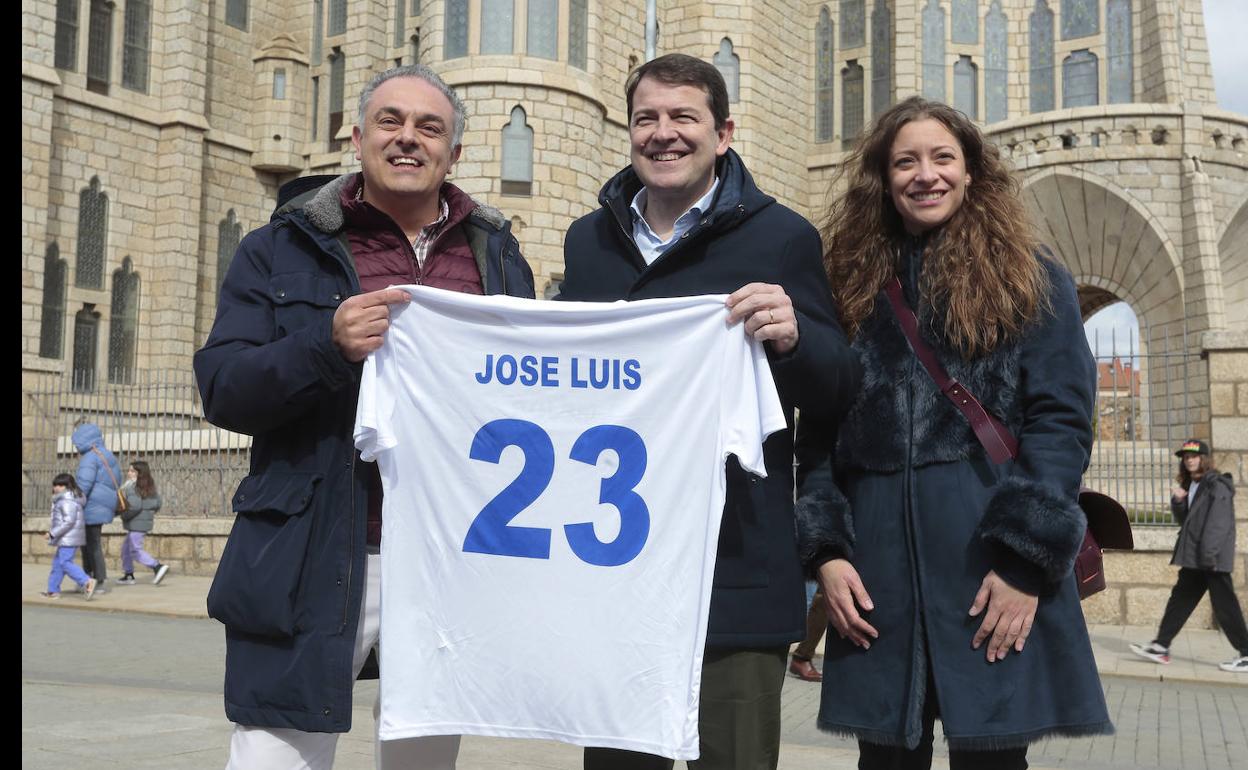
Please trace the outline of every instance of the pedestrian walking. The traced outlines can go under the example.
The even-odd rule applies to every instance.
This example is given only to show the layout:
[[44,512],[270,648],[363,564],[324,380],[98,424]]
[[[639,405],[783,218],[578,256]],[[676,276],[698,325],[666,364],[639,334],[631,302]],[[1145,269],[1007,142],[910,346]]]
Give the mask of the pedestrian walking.
[[806,636],[793,650],[789,666],[790,673],[805,681],[822,682],[822,673],[812,663],[817,647],[828,627],[828,617],[822,587],[817,587],[809,604],[806,623],[807,629]]
[[144,461],[134,461],[127,467],[126,478],[121,490],[127,501],[127,510],[120,514],[127,534],[122,544],[121,558],[123,577],[117,581],[118,585],[125,586],[133,585],[137,582],[134,576],[134,564],[136,560],[153,571],[152,584],[159,584],[166,576],[170,566],[161,563],[143,549],[146,534],[153,529],[155,513],[160,510],[161,500],[148,463]]
[[1148,644],[1131,644],[1130,649],[1138,655],[1161,664],[1170,663],[1170,645],[1204,595],[1208,591],[1217,623],[1237,651],[1237,656],[1219,665],[1222,670],[1235,673],[1248,673],[1248,633],[1242,608],[1235,593],[1231,576],[1235,546],[1234,484],[1230,474],[1217,472],[1208,443],[1192,438],[1175,451],[1180,460],[1176,486],[1172,489],[1171,508],[1174,519],[1182,524],[1171,562],[1180,568],[1177,582],[1173,588],[1155,638]]
[[61,584],[66,573],[84,592],[87,600],[93,599],[97,581],[85,573],[74,561],[77,550],[85,544],[85,525],[81,493],[73,475],[62,473],[54,477],[50,527],[46,534],[49,544],[56,549],[48,580],[47,591],[40,594],[47,598],[59,600]]
[[83,570],[97,580],[97,593],[105,593],[107,574],[102,544],[102,527],[113,520],[118,504],[121,471],[117,458],[106,448],[100,428],[92,422],[82,422],[74,430],[71,437],[75,447],[80,454],[80,460],[74,477],[85,501],[83,508],[86,525],[86,538],[82,554]]

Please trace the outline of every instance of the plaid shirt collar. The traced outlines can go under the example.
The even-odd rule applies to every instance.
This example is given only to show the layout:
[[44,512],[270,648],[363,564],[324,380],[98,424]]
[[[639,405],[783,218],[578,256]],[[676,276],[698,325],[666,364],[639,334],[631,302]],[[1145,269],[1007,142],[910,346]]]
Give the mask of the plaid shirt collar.
[[[423,268],[427,256],[428,250],[445,225],[449,218],[449,205],[444,195],[439,195],[439,218],[423,228],[415,240],[411,243],[419,266]],[[355,193],[354,197],[356,201],[362,201],[363,184],[360,184]]]

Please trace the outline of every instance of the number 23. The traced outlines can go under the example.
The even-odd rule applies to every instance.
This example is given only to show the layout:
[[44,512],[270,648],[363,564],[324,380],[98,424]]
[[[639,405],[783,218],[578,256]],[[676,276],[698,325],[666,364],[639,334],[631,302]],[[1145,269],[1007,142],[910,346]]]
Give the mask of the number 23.
[[[548,434],[539,426],[529,421],[514,419],[498,419],[485,424],[475,435],[469,453],[470,459],[498,464],[505,447],[516,446],[524,453],[525,462],[518,476],[477,514],[465,537],[462,551],[514,557],[549,559],[551,530],[547,528],[510,526],[509,522],[535,501],[544,491],[553,477],[555,458],[554,447]],[[588,429],[577,438],[569,455],[570,459],[594,466],[604,450],[613,450],[619,459],[616,473],[601,480],[599,503],[613,505],[620,514],[620,530],[614,541],[605,544],[598,539],[590,522],[568,524],[563,527],[571,550],[584,562],[598,566],[618,566],[633,560],[640,552],[648,538],[650,518],[645,501],[633,490],[645,474],[647,454],[644,442],[635,431],[619,425],[599,425]]]

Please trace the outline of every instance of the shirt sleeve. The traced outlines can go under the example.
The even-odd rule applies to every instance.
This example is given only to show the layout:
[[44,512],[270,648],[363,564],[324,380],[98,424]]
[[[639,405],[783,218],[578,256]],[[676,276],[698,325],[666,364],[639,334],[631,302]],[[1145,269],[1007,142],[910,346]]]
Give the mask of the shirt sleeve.
[[766,477],[763,443],[770,434],[784,429],[787,425],[763,344],[744,335],[736,325],[723,331],[726,335],[721,400],[721,421],[725,455],[734,454],[743,469],[758,476]]

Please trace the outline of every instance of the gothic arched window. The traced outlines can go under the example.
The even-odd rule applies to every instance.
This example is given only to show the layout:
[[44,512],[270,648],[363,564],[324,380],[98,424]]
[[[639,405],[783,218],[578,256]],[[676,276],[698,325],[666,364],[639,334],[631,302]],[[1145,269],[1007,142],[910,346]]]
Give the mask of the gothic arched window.
[[556,61],[558,54],[558,26],[559,4],[558,0],[528,0],[527,36],[527,54]]
[[507,195],[532,195],[534,131],[527,123],[525,110],[517,105],[511,112],[511,120],[502,130],[501,179],[501,193]]
[[1061,10],[1062,28],[1062,39],[1065,40],[1094,35],[1099,32],[1099,5],[1098,0],[1062,0]]
[[98,337],[99,315],[94,309],[94,304],[84,304],[83,308],[75,316],[72,361],[72,389],[77,392],[89,392],[94,390],[95,384]]
[[954,66],[954,107],[962,112],[973,120],[978,120],[978,92],[977,83],[978,69],[969,56],[961,55]]
[[840,13],[841,33],[840,44],[843,49],[863,46],[865,42],[865,0],[840,0]]
[[445,9],[446,21],[444,43],[444,57],[448,59],[466,56],[468,45],[468,20],[469,4],[468,0],[446,0]]
[[842,71],[842,148],[846,150],[851,149],[863,129],[865,112],[864,79],[864,69],[854,60],[850,60]]
[[816,142],[827,142],[832,140],[834,132],[834,28],[827,6],[821,9],[816,29],[816,93],[815,138]]
[[1007,83],[1008,75],[1008,55],[1007,18],[1001,7],[1000,0],[994,0],[985,19],[985,92],[986,122],[991,123],[1003,120],[1008,117]]
[[481,0],[480,47],[480,54],[509,54],[513,52],[514,25],[514,0]]
[[327,144],[328,151],[333,152],[341,149],[341,142],[336,137],[344,122],[345,102],[345,54],[338,48],[334,48],[329,57],[329,94]]
[[878,115],[892,104],[892,58],[891,13],[885,0],[877,0],[872,15],[872,41],[871,46],[872,68],[872,116]]
[[588,54],[587,48],[588,34],[588,17],[587,0],[570,0],[569,11],[569,49],[568,56],[570,65],[583,70],[587,70]]
[[721,40],[719,49],[712,59],[713,64],[718,70],[725,81],[729,102],[734,103],[739,102],[739,80],[740,62],[739,57],[734,53],[732,41],[726,37]]
[[75,278],[75,285],[82,288],[103,289],[103,274],[107,241],[107,219],[108,197],[101,189],[98,176],[93,176],[88,186],[79,193],[78,239]]
[[125,7],[124,18],[124,34],[122,68],[122,85],[129,89],[146,93],[148,89],[150,52],[151,0],[128,0]]
[[77,47],[79,23],[79,12],[80,0],[57,0],[55,23],[54,54],[54,62],[56,68],[68,70],[76,70],[77,62]]
[[922,62],[922,94],[925,98],[944,102],[946,97],[945,80],[946,76],[945,53],[945,12],[937,0],[929,0],[922,13]]
[[220,221],[218,227],[217,268],[216,285],[219,292],[241,240],[242,225],[237,221],[234,209],[229,209],[225,218]]
[[48,245],[45,255],[39,357],[58,359],[62,357],[63,327],[66,308],[67,283],[66,279],[67,267],[65,260],[60,258],[58,245],[55,241]]
[[1130,0],[1108,0],[1106,7],[1107,49],[1107,67],[1108,103],[1129,103],[1134,100],[1133,77],[1133,44],[1132,11]]
[[1086,49],[1073,51],[1063,62],[1063,94],[1062,104],[1063,108],[1096,105],[1099,100],[1098,61],[1095,54]]
[[1029,72],[1030,94],[1030,112],[1035,113],[1052,110],[1055,106],[1055,95],[1054,28],[1053,15],[1046,0],[1036,0],[1035,7],[1030,15],[1029,42],[1030,53]]
[[978,0],[952,0],[952,27],[951,34],[952,42],[964,44],[977,44],[979,40]]
[[127,256],[123,259],[122,266],[113,273],[113,285],[111,303],[111,317],[108,352],[108,381],[112,383],[129,384],[133,382],[137,344],[138,311],[140,278],[133,270],[131,258]]

